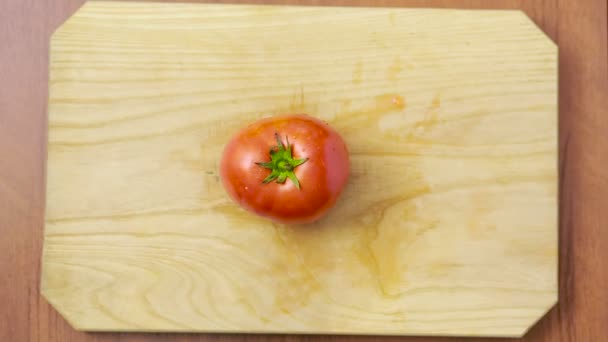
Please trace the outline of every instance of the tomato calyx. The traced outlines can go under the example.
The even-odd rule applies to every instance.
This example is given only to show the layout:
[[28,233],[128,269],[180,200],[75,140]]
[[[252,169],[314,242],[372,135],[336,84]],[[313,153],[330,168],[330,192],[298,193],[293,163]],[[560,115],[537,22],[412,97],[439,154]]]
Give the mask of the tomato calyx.
[[277,141],[277,146],[272,147],[269,152],[271,160],[268,162],[257,162],[256,164],[264,168],[271,170],[271,172],[263,181],[263,183],[269,183],[273,181],[282,184],[289,178],[299,190],[300,188],[300,184],[293,170],[298,166],[306,162],[309,158],[299,159],[294,159],[292,153],[292,147],[289,142],[287,135],[286,138],[286,144],[284,144],[278,132],[276,132],[275,137]]

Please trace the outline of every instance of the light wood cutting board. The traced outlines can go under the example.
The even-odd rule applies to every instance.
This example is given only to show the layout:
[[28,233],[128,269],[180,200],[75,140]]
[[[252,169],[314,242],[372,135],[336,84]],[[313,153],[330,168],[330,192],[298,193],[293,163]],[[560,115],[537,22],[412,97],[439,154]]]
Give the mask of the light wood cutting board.
[[[51,46],[47,203],[42,282],[42,293],[77,329],[131,331],[193,331],[520,336],[555,303],[557,296],[557,48],[521,12],[212,5],[90,2],[53,35]],[[351,152],[352,177],[339,203],[326,219],[307,227],[278,226],[241,210],[227,198],[218,180],[218,162],[224,143],[241,127],[264,116],[302,111],[326,120],[345,137]]]

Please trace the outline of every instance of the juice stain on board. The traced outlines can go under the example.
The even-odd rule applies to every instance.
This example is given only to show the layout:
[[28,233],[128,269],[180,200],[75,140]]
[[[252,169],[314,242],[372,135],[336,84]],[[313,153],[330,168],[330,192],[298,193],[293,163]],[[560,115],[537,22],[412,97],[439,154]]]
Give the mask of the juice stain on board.
[[[256,225],[264,225],[268,235],[272,234],[273,248],[280,248],[279,258],[266,260],[267,266],[260,279],[272,286],[268,291],[273,297],[271,306],[255,301],[248,301],[248,306],[253,308],[266,323],[278,314],[292,316],[295,312],[312,307],[318,312],[323,307],[315,307],[315,303],[335,303],[334,307],[346,310],[368,310],[366,298],[371,293],[388,304],[402,296],[412,284],[408,278],[408,262],[413,256],[407,255],[411,246],[425,243],[424,235],[436,227],[437,222],[419,215],[418,199],[431,192],[419,164],[420,157],[415,144],[411,144],[406,155],[385,154],[381,149],[374,153],[359,150],[357,144],[351,144],[351,174],[348,185],[335,207],[327,216],[314,224],[295,226],[265,223],[255,219]],[[355,106],[351,100],[340,101],[340,110],[330,123],[349,143],[362,137],[391,145],[391,137],[378,128],[378,120],[385,115],[407,115],[407,99],[399,93],[385,93],[374,96],[368,104]],[[413,124],[399,144],[412,142],[441,123],[439,116],[441,102],[438,94],[427,107],[423,119]],[[270,111],[272,115],[303,113],[316,114],[319,105],[306,99],[304,87],[300,86],[299,91],[294,92],[287,105]],[[231,204],[215,208],[229,219],[233,216],[235,225],[243,226],[253,214],[246,213]],[[385,314],[398,321],[406,320],[404,308],[388,312],[381,308],[379,314]],[[394,64],[386,73],[399,73],[402,68]],[[220,183],[215,174],[210,174],[208,181]],[[342,287],[349,287],[351,291],[336,291]],[[211,162],[208,155],[201,160]],[[216,185],[213,192],[220,191]],[[196,166],[206,170],[205,166]]]

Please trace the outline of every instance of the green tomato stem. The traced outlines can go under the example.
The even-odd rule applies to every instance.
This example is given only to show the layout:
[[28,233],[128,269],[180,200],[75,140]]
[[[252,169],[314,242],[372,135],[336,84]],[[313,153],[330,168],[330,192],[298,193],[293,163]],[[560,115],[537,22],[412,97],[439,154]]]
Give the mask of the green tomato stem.
[[294,159],[292,153],[292,148],[286,135],[286,140],[287,144],[285,145],[277,132],[275,136],[278,145],[270,149],[270,162],[257,162],[256,164],[264,168],[271,170],[270,174],[263,180],[263,183],[269,183],[273,181],[282,184],[289,178],[299,190],[300,188],[300,183],[293,170],[298,166],[306,162],[309,158],[299,159]]

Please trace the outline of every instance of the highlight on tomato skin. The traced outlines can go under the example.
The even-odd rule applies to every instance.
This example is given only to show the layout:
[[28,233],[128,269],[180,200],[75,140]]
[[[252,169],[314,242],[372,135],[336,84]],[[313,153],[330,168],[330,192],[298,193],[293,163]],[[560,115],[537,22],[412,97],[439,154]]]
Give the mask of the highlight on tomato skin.
[[349,153],[346,144],[340,135],[325,122],[304,114],[293,114],[262,119],[249,125],[236,134],[225,146],[220,163],[220,176],[223,186],[230,197],[244,209],[279,223],[297,224],[314,222],[323,217],[335,204],[347,183],[350,171]]

